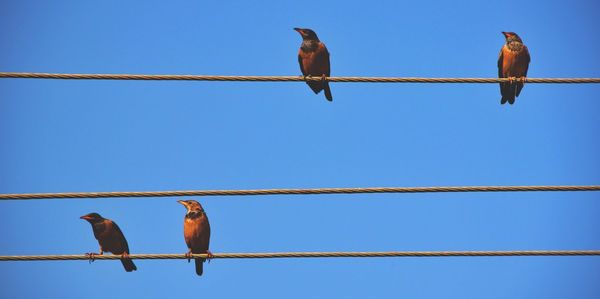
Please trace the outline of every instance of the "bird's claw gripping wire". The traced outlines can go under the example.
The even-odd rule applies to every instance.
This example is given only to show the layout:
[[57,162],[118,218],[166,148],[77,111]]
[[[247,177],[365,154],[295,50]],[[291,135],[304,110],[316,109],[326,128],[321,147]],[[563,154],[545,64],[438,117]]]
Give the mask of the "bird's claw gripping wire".
[[210,262],[214,257],[214,256],[211,252],[207,250],[206,252],[207,256],[207,259],[209,263],[210,263]]
[[[188,263],[189,263],[193,257],[193,253],[190,251],[185,254],[186,259],[187,257]],[[211,252],[207,250],[206,255],[207,255],[206,259],[210,262],[210,260],[214,258],[214,256]]]
[[89,252],[91,253],[85,253],[85,256],[88,257],[89,260],[88,260],[90,264],[95,261],[95,257],[98,255],[102,255],[102,253],[98,254],[98,253]]
[[192,252],[190,251],[186,253],[185,256],[187,258],[188,262],[188,264],[191,260],[192,256]]
[[525,76],[521,76],[523,77],[520,77],[520,80],[523,85],[525,85],[526,81],[526,77]]

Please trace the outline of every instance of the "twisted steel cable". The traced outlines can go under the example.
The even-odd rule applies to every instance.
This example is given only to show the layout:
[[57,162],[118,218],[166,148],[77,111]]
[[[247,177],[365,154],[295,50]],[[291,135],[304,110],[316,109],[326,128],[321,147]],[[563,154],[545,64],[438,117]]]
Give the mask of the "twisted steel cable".
[[[72,74],[50,73],[31,73],[9,72],[0,72],[0,78],[25,78],[48,79],[100,80],[173,80],[196,81],[241,81],[264,82],[281,82],[304,81],[320,81],[322,77],[280,76],[229,76],[207,75],[158,75],[136,74]],[[430,78],[408,77],[329,77],[324,80],[331,82],[358,82],[381,83],[491,83],[508,82],[509,78]],[[525,83],[565,83],[569,84],[580,83],[600,83],[600,78],[525,78]]]
[[[402,251],[380,252],[289,252],[267,253],[214,253],[212,258],[219,259],[240,259],[273,258],[323,258],[344,257],[348,258],[383,257],[478,257],[525,256],[596,256],[600,255],[600,250],[518,250],[514,251]],[[91,258],[86,255],[15,255],[11,256],[0,256],[0,261],[47,261],[70,260],[88,260]],[[132,254],[128,256],[133,259],[189,259],[185,254]],[[96,255],[93,260],[117,260],[122,257],[119,255]],[[191,258],[207,258],[207,254],[192,254]]]
[[169,197],[192,196],[240,196],[273,195],[303,195],[326,194],[347,194],[370,193],[426,193],[449,192],[532,192],[536,191],[540,192],[557,191],[600,191],[600,185],[589,185],[587,186],[465,186],[443,187],[379,187],[357,188],[320,188],[298,189],[267,189],[233,190],[194,190],[172,191],[140,191],[118,192],[84,192],[62,193],[44,193],[0,194],[0,200],[29,200],[33,199],[68,198],[104,198],[127,197]]

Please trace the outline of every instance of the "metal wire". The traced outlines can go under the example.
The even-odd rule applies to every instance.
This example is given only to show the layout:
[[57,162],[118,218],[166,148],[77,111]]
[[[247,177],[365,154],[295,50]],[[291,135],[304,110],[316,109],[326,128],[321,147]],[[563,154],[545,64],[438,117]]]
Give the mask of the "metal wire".
[[[372,257],[451,257],[518,256],[596,256],[600,255],[600,250],[520,250],[515,251],[403,251],[381,252],[290,252],[268,253],[221,253],[213,254],[212,258],[219,259],[245,259],[268,258],[314,258],[351,257],[357,258]],[[88,260],[91,258],[86,255],[17,255],[13,256],[0,256],[0,261],[46,261],[69,260]],[[189,259],[185,254],[132,254],[128,256],[133,259]],[[119,255],[95,255],[94,260],[117,260],[122,257]],[[207,254],[194,254],[190,257],[197,258],[207,258]]]
[[322,194],[347,194],[370,193],[423,193],[446,192],[522,192],[545,191],[600,191],[600,185],[590,185],[586,186],[466,186],[444,187],[381,187],[359,188],[323,188],[301,189],[266,189],[244,190],[195,190],[173,191],[153,191],[109,192],[84,192],[62,193],[41,193],[19,194],[0,194],[0,200],[22,200],[39,199],[62,198],[103,198],[126,197],[169,197],[192,196],[241,196],[264,195],[299,195]]
[[[0,72],[0,78],[25,78],[48,79],[100,80],[175,80],[198,81],[242,81],[265,82],[317,81],[323,80],[320,77],[282,76],[227,76],[205,75],[156,75],[134,74],[71,74],[49,73],[31,73],[9,72]],[[408,77],[328,77],[324,80],[331,82],[358,82],[381,83],[491,83],[508,82],[509,78],[430,78]],[[600,83],[600,78],[526,78],[525,83]],[[522,79],[517,78],[518,82]]]

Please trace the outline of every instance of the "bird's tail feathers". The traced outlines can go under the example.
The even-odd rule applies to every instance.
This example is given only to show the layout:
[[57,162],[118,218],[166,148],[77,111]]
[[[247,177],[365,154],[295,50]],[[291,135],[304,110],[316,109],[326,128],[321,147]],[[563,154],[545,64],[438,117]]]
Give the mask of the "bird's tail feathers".
[[501,99],[501,104],[504,104],[508,102],[511,105],[515,103],[515,96],[509,95],[503,95]]
[[122,258],[121,261],[126,271],[129,272],[136,271],[137,269],[136,265],[134,264],[132,259],[128,258]]
[[518,90],[516,85],[514,84],[505,83],[501,83],[501,92],[502,96],[501,100],[501,104],[504,104],[508,102],[510,105],[514,104],[516,96],[518,96]]
[[520,95],[522,88],[523,90],[524,84],[522,83],[517,83],[516,89],[515,92],[515,97],[517,97]]
[[199,277],[200,276],[203,274],[203,264],[205,260],[206,259],[197,258],[196,260],[195,258],[195,263],[196,273]]
[[329,85],[329,83],[327,82],[324,83],[324,88],[325,96],[328,101],[332,101],[333,99]]

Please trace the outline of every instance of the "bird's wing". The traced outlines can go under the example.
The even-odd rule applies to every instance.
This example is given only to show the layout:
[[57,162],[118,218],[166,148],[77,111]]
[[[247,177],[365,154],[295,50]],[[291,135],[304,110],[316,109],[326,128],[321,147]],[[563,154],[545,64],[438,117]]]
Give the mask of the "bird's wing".
[[526,77],[527,75],[529,64],[531,60],[529,52],[527,47],[524,44],[523,49],[523,53],[526,63],[525,67],[524,76]]
[[299,50],[298,56],[298,60],[301,71],[304,76],[308,75],[307,74],[306,71],[303,66],[302,50]]
[[[498,78],[502,78],[507,76],[505,76],[504,67],[504,58],[505,60],[504,54],[504,50],[505,46],[503,46],[500,51],[497,66],[498,64]],[[503,99],[510,94],[510,84],[509,84],[505,82],[502,82],[498,85],[500,85],[500,89]]]
[[323,43],[321,43],[324,51],[323,52],[324,57],[325,55],[326,67],[326,76],[329,77],[330,77],[330,55],[327,48],[326,47]]
[[116,238],[120,240],[122,244],[121,244],[124,250],[124,252],[129,253],[129,250],[128,243],[124,235],[117,224],[113,221],[112,224],[114,233]]
[[203,219],[202,218],[203,233],[201,236],[202,249],[206,251],[207,250],[209,249],[210,235],[211,232],[210,228],[210,224],[207,216],[205,215]]
[[503,47],[500,51],[498,60],[497,64],[498,68],[498,77],[501,78],[503,77],[503,69],[502,71],[503,65]]

